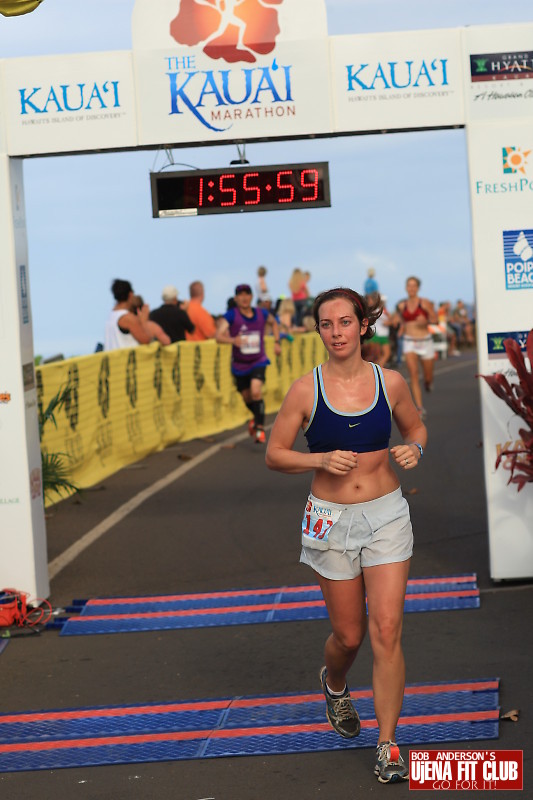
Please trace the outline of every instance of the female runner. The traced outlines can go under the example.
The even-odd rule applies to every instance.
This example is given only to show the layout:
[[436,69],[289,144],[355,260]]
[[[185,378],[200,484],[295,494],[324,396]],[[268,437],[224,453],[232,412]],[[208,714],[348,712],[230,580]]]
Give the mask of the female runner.
[[[295,382],[288,392],[273,427],[266,454],[268,468],[291,474],[314,470],[310,493],[303,516],[301,562],[311,566],[317,574],[333,630],[325,644],[325,664],[320,673],[328,720],[341,736],[349,738],[359,735],[360,723],[345,680],[367,630],[366,595],[368,603],[368,626],[373,656],[373,694],[379,733],[375,771],[379,781],[385,783],[408,779],[408,772],[394,739],[403,699],[405,671],[401,642],[404,600],[413,540],[408,506],[388,455],[399,469],[411,470],[417,466],[426,444],[427,434],[403,377],[395,371],[383,369],[361,358],[361,342],[373,335],[372,325],[382,312],[380,306],[370,308],[366,300],[353,290],[339,287],[319,294],[312,309],[317,329],[330,359]],[[392,415],[405,443],[389,449]],[[297,452],[293,448],[299,429],[304,430],[310,453]]]
[[432,390],[435,352],[433,341],[429,328],[429,323],[438,323],[438,316],[431,301],[418,296],[421,280],[413,276],[407,279],[406,286],[408,297],[398,303],[398,308],[403,324],[403,353],[409,373],[412,394],[420,415],[425,416],[419,379],[419,360],[422,365],[425,388],[428,392]]

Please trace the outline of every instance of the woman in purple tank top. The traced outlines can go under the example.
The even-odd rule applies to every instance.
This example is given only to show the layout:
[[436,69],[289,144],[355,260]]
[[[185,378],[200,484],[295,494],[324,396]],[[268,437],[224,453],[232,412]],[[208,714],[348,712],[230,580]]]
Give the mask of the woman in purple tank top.
[[[333,629],[325,644],[325,664],[319,674],[326,701],[326,716],[337,732],[347,739],[359,735],[361,725],[345,680],[368,629],[373,655],[373,683],[374,703],[379,729],[375,774],[381,783],[408,780],[408,770],[394,741],[405,687],[405,668],[401,642],[404,603],[412,546],[412,531],[407,503],[402,495],[396,470],[411,470],[417,466],[426,445],[427,433],[403,376],[393,370],[380,370],[362,358],[361,343],[374,334],[373,325],[382,311],[378,295],[375,307],[351,289],[339,288],[324,292],[316,298],[313,309],[316,328],[330,357],[320,370],[306,374],[292,385],[277,416],[266,451],[267,467],[290,474],[313,472],[311,489],[302,518],[302,561],[316,571]],[[389,448],[385,401],[404,442]],[[309,432],[310,453],[293,450],[298,431]],[[348,445],[358,441],[366,443],[363,450],[357,453]],[[373,435],[372,426],[380,426],[377,435]],[[368,429],[358,438],[359,427]],[[322,451],[324,441],[332,449]],[[368,603],[368,624],[365,598]]]
[[248,424],[249,433],[257,444],[264,444],[266,440],[264,428],[265,409],[262,397],[262,387],[265,380],[266,367],[271,363],[265,353],[264,340],[264,332],[266,321],[270,323],[274,335],[276,356],[281,353],[279,324],[276,319],[267,309],[252,307],[252,290],[248,284],[239,284],[235,290],[235,304],[217,323],[216,341],[220,343],[228,343],[232,345],[232,356],[231,369],[237,389],[241,394],[246,405],[253,415]]

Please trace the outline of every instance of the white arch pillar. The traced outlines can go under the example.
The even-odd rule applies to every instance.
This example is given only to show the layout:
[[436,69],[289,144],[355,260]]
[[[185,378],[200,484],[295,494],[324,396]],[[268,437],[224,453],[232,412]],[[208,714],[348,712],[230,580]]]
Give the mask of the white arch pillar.
[[37,408],[37,397],[34,366],[32,324],[29,285],[28,254],[23,185],[22,161],[0,154],[0,441],[0,588],[14,588],[41,599],[49,595],[46,539]]

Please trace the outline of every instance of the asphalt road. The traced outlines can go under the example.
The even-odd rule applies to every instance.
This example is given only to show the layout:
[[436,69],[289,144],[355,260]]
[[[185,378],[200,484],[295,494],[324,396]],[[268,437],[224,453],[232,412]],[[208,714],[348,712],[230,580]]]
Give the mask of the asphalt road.
[[[213,438],[176,445],[112,476],[101,485],[55,506],[47,518],[49,557],[53,570],[51,603],[55,606],[69,605],[74,598],[180,593],[314,583],[313,572],[298,563],[300,518],[311,476],[285,476],[266,470],[263,450],[237,430]],[[438,364],[434,392],[427,397],[429,444],[420,468],[400,476],[410,505],[416,542],[410,577],[476,572],[481,592],[481,609],[405,615],[404,642],[408,683],[500,677],[502,710],[521,709],[519,722],[500,722],[500,740],[455,745],[524,750],[525,797],[531,797],[532,689],[531,681],[533,582],[494,584],[490,581],[479,410],[479,389],[473,352]],[[192,700],[210,698],[317,691],[324,641],[329,631],[328,620],[61,638],[56,630],[12,640],[0,655],[0,712]],[[0,774],[0,793],[8,800],[87,800],[201,800],[291,800],[298,797],[335,799],[388,793],[407,798],[409,786],[380,787],[373,775],[373,749],[135,764]],[[370,645],[366,641],[350,675],[351,686],[371,685]],[[139,503],[133,502],[138,494],[178,470],[174,479]],[[84,549],[84,536],[95,531],[106,530]],[[498,791],[483,796],[516,797],[516,793]],[[114,513],[114,525],[103,524]],[[433,793],[419,792],[422,800]]]

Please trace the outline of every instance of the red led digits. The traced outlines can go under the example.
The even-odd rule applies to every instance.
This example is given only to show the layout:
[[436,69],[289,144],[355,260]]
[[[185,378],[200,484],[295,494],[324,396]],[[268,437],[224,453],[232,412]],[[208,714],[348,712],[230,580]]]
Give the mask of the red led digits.
[[245,192],[255,192],[255,199],[245,199],[244,204],[247,205],[258,205],[260,201],[260,189],[258,185],[249,185],[248,180],[254,178],[258,178],[259,174],[257,171],[252,173],[245,173],[243,181],[243,188]]
[[282,183],[281,178],[286,175],[292,177],[294,171],[290,170],[282,170],[277,173],[277,185],[278,189],[283,190],[281,189],[289,190],[289,196],[278,196],[277,203],[289,203],[293,202],[294,198],[294,187],[291,182],[287,183]]
[[[309,196],[302,196],[302,201],[307,202],[316,200],[318,196],[318,187],[319,177],[318,170],[314,169],[306,169],[302,171],[300,181],[303,189],[311,189],[313,193]],[[311,180],[306,180],[308,176]]]
[[176,217],[223,213],[233,213],[316,208],[331,206],[328,169],[327,162],[306,162],[297,164],[255,165],[205,170],[190,170],[168,173],[151,173],[152,211],[154,217]]
[[223,201],[219,202],[222,207],[233,206],[236,204],[237,194],[236,189],[232,187],[224,187],[223,183],[226,178],[231,179],[235,179],[235,173],[230,173],[221,175],[219,181],[219,189],[221,193],[227,193],[231,194],[232,198],[231,200]]

